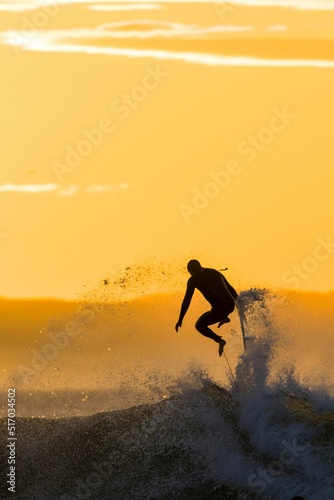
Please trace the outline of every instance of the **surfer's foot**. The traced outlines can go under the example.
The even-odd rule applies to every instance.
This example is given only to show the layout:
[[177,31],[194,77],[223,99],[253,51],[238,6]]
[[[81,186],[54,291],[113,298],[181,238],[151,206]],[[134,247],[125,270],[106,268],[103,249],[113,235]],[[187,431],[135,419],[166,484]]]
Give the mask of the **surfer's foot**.
[[231,321],[230,318],[227,317],[225,318],[218,323],[218,328],[224,324],[229,322]]
[[218,350],[219,356],[222,356],[224,349],[225,344],[226,346],[226,342],[225,340],[221,338],[219,342],[219,352]]

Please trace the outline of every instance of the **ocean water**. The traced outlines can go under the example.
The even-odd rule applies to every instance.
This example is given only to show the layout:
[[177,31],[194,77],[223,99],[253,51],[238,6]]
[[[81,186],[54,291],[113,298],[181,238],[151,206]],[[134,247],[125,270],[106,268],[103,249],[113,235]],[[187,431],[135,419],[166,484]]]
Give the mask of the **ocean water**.
[[[0,1],[0,51],[11,70],[2,75],[2,96],[14,96],[3,108],[3,123],[16,133],[2,147],[3,192],[24,193],[24,201],[11,203],[20,224],[10,227],[4,249],[11,258],[3,260],[3,282],[11,283],[3,295],[38,297],[56,291],[58,297],[109,269],[110,262],[132,262],[139,253],[159,255],[181,246],[182,260],[160,268],[145,282],[146,268],[129,269],[114,284],[116,294],[110,294],[110,279],[84,297],[75,313],[61,308],[48,316],[48,304],[42,306],[36,302],[12,307],[10,332],[2,308],[1,397],[0,497],[24,500],[268,499],[289,500],[298,494],[306,500],[334,499],[334,445],[333,294],[284,294],[248,289],[242,295],[250,339],[244,352],[237,312],[220,331],[227,341],[226,355],[219,359],[216,346],[193,330],[195,320],[208,306],[196,295],[179,335],[174,330],[182,295],[169,293],[184,286],[185,276],[177,277],[175,269],[184,267],[184,255],[198,250],[209,261],[209,247],[198,248],[199,235],[216,249],[215,261],[234,269],[248,282],[270,282],[270,271],[276,285],[290,265],[305,260],[318,238],[331,234],[329,158],[333,157],[326,130],[330,130],[333,60],[333,1],[165,2],[128,4],[124,2],[59,0],[54,2]],[[85,129],[95,129],[104,118],[111,118],[118,131],[105,148],[85,159],[84,166],[59,178],[54,171],[55,162],[65,161],[67,147],[77,148]],[[221,170],[231,159],[239,160],[244,172],[205,209],[187,220],[177,207],[192,200],[195,186],[204,190],[211,171]],[[250,166],[238,148],[246,138],[266,128],[274,110],[287,108],[297,120]],[[16,493],[8,492],[6,388],[16,387],[17,433]],[[148,79],[148,68],[164,72],[156,93],[136,94],[135,108],[120,116],[115,103]],[[328,285],[329,267],[319,269],[303,282],[318,289],[312,279],[323,275],[319,290]],[[28,241],[35,244],[24,269],[17,266]],[[42,193],[51,188],[49,201],[28,201],[28,193]],[[132,197],[111,200],[107,195],[119,191]],[[90,201],[92,193],[105,196],[100,204]],[[310,189],[306,189],[305,172],[311,172]],[[72,254],[62,242],[72,242]],[[305,250],[297,248],[305,236]],[[129,295],[129,279],[134,293]]]
[[[326,357],[320,359],[314,349],[319,369],[318,373],[310,369],[305,355],[305,366],[296,359],[292,341],[298,337],[291,317],[283,321],[280,308],[298,313],[297,303],[262,290],[249,290],[241,294],[249,330],[253,338],[247,342],[247,351],[240,349],[236,358],[227,344],[225,357],[220,358],[210,350],[212,360],[219,360],[222,378],[217,377],[193,358],[181,374],[168,375],[163,365],[144,380],[138,371],[138,381],[127,393],[126,382],[110,389],[83,392],[75,389],[33,392],[32,403],[23,385],[19,398],[22,416],[17,419],[18,452],[16,494],[9,497],[25,500],[116,499],[266,499],[289,500],[297,494],[308,500],[327,500],[334,499],[334,420],[333,373],[326,364]],[[229,344],[242,345],[240,329],[235,316],[225,333]],[[91,400],[89,410],[73,412],[86,398]],[[333,343],[328,336],[324,337],[317,333],[327,352]],[[115,410],[101,411],[106,401],[113,402]],[[1,418],[2,438],[6,437],[7,420]],[[52,407],[59,409],[57,417],[41,416],[43,412],[52,414]],[[183,352],[173,354],[182,365]],[[5,481],[2,477],[2,493],[5,499]],[[2,448],[2,461],[5,466],[5,453]],[[312,334],[306,335],[312,346]],[[127,380],[125,367],[121,375]],[[30,416],[33,407],[37,416]]]

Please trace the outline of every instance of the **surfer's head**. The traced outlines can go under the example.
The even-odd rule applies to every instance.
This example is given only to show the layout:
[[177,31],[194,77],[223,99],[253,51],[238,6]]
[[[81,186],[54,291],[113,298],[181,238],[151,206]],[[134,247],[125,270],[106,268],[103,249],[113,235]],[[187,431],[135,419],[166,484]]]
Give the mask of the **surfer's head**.
[[198,260],[193,259],[189,261],[187,265],[187,269],[192,276],[195,272],[196,272],[200,270],[202,266]]

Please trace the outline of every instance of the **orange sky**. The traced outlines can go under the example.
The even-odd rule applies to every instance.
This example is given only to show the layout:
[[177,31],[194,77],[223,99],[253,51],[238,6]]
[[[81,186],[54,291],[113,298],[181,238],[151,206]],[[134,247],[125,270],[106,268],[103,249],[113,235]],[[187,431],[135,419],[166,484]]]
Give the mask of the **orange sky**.
[[[229,267],[231,280],[240,288],[255,285],[323,291],[333,289],[331,278],[334,268],[333,194],[334,176],[331,160],[334,152],[332,133],[334,66],[334,11],[251,7],[238,5],[222,20],[212,4],[158,4],[159,9],[124,11],[91,10],[94,2],[83,4],[61,4],[58,11],[27,37],[26,22],[34,23],[36,11],[9,12],[1,1],[0,46],[2,64],[6,69],[0,81],[1,122],[0,213],[0,296],[74,298],[86,282],[94,282],[127,266],[156,257],[160,262],[175,256],[180,264],[196,256],[208,267]],[[9,39],[21,40],[21,48],[8,44]],[[56,29],[59,42],[50,36]]]

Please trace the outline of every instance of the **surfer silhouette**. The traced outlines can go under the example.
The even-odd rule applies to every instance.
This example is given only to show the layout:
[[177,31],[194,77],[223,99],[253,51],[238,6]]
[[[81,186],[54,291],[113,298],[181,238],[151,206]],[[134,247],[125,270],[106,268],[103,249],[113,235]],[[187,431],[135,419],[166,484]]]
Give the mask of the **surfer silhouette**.
[[191,276],[188,281],[185,295],[181,307],[179,319],[175,326],[176,333],[182,325],[183,319],[189,307],[194,292],[196,288],[202,293],[204,297],[211,305],[211,310],[204,313],[197,321],[195,325],[196,329],[203,335],[213,340],[219,344],[219,356],[222,355],[226,342],[223,338],[212,331],[208,326],[218,323],[218,328],[223,324],[230,322],[228,315],[233,312],[238,295],[234,288],[230,285],[224,276],[219,271],[209,268],[203,268],[198,260],[193,259],[188,262],[187,268]]

